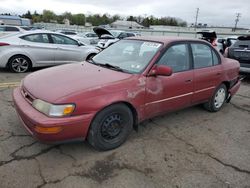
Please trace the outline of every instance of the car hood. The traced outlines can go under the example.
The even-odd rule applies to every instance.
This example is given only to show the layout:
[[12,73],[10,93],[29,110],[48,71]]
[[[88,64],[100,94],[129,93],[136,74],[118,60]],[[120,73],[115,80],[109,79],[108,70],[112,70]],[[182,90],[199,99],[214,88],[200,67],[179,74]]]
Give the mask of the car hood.
[[50,68],[44,70],[38,71],[27,76],[23,81],[23,87],[34,97],[51,103],[55,103],[61,99],[79,92],[83,93],[88,91],[97,88],[108,86],[123,80],[133,77],[133,75],[125,73],[112,70],[85,62],[83,63],[69,64],[61,66]]
[[104,35],[109,35],[113,36],[109,31],[104,28],[100,27],[94,27],[93,30],[98,36],[99,38],[103,35],[106,34]]

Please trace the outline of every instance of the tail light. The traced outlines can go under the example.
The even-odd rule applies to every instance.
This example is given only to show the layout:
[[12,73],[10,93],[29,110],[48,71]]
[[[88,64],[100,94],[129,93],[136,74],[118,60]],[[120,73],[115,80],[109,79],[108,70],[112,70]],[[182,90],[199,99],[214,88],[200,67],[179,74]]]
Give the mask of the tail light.
[[10,44],[2,42],[0,42],[0,46],[6,46],[10,45]]

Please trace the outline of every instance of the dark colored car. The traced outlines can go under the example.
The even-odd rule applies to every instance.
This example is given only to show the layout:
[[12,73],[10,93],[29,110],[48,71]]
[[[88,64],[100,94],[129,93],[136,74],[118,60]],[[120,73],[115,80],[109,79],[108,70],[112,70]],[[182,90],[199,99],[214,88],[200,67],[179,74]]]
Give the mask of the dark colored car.
[[232,96],[236,93],[240,86],[239,73],[239,63],[235,60],[225,58],[206,41],[189,39],[161,37],[157,38],[143,37],[136,37],[119,41],[95,56],[91,61],[75,64],[69,64],[35,72],[27,76],[22,82],[21,86],[15,89],[13,93],[15,108],[25,128],[36,138],[45,142],[60,142],[68,140],[87,140],[94,147],[101,150],[107,150],[115,148],[124,143],[131,131],[138,128],[138,122],[172,111],[203,103],[206,109],[212,112],[219,111],[225,102],[229,102]]
[[227,57],[238,60],[240,63],[240,71],[244,73],[250,73],[250,35],[245,35],[247,36],[242,36],[238,37],[238,39],[232,46],[228,48],[226,53]]

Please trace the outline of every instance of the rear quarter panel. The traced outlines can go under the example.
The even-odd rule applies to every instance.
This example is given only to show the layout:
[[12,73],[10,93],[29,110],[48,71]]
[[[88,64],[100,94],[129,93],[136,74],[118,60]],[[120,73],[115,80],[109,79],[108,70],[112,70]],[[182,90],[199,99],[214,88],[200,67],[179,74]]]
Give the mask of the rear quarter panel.
[[223,58],[222,60],[223,76],[223,81],[229,81],[229,82],[238,78],[239,76],[240,65],[238,61],[236,60],[231,59],[227,58]]

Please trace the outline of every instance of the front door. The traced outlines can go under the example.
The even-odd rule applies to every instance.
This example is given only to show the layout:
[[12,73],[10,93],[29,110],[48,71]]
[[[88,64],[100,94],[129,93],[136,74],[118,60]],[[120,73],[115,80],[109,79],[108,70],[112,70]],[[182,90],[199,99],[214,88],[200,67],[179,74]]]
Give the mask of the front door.
[[146,89],[145,110],[146,115],[148,118],[157,115],[170,111],[186,107],[191,105],[191,101],[194,87],[193,82],[193,71],[191,67],[190,57],[190,53],[189,48],[187,44],[175,44],[168,48],[167,50],[161,58],[157,63],[157,65],[165,65],[171,67],[174,73],[170,76],[165,76],[147,77]]
[[56,47],[55,62],[57,64],[71,63],[83,61],[85,60],[83,57],[83,51],[81,47],[79,45],[77,41],[65,36],[57,34],[51,34],[51,37],[53,41],[53,46]]

